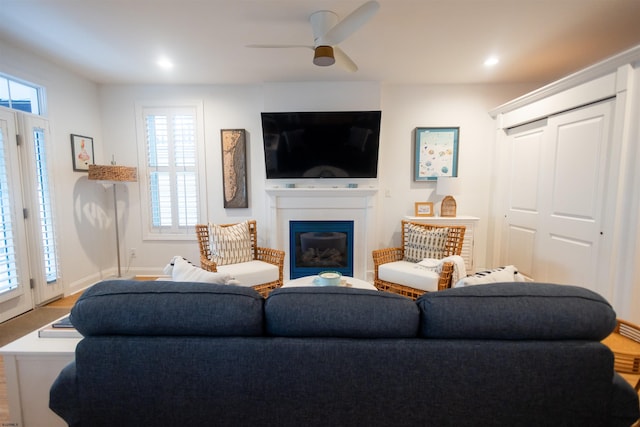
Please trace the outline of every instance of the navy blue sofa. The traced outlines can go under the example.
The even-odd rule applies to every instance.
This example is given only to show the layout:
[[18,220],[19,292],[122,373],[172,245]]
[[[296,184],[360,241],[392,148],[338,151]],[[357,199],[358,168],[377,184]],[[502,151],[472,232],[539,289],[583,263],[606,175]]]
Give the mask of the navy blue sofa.
[[485,426],[630,426],[639,416],[638,396],[630,386],[613,371],[613,355],[600,341],[614,329],[616,315],[608,303],[598,295],[580,287],[524,283],[494,284],[427,293],[416,301],[390,293],[339,287],[282,288],[272,291],[266,300],[250,288],[199,283],[104,281],[87,290],[72,309],[71,320],[85,338],[77,345],[75,361],[63,369],[50,391],[50,407],[72,427],[129,426]]

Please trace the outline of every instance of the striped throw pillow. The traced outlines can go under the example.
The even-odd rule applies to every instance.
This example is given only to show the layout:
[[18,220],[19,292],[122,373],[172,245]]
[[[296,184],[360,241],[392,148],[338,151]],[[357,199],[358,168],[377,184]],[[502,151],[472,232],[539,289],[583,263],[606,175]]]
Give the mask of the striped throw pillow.
[[209,230],[211,254],[212,260],[218,265],[234,264],[251,261],[252,258],[251,244],[248,221],[229,226],[222,226],[209,223]]
[[437,228],[429,230],[413,224],[407,224],[407,228],[404,245],[404,260],[409,262],[416,263],[421,261],[426,258],[443,259],[446,255],[446,246],[449,228]]

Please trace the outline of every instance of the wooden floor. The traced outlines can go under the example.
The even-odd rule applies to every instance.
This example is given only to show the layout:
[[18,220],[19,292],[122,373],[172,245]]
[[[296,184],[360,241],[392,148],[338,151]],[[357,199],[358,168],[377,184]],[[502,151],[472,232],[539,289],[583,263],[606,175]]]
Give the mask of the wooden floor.
[[[0,357],[0,426],[3,426],[10,421],[8,411],[8,403],[4,365],[4,361],[2,357]],[[44,308],[37,308],[34,310],[45,310],[49,308],[64,309],[70,310],[82,293],[79,293],[68,297],[59,299],[46,305]],[[34,326],[32,322],[23,322],[20,315],[16,318],[6,322],[12,322],[12,328],[20,328],[20,324],[28,324],[24,327],[28,328],[21,334],[24,335],[48,323],[48,321],[42,324]],[[60,313],[60,310],[55,310],[56,313]],[[34,314],[33,311],[28,313]]]

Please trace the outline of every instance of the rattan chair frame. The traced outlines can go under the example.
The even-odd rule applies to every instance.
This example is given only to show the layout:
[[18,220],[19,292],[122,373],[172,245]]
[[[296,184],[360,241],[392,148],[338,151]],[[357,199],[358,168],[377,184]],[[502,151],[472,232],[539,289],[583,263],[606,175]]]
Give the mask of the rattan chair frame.
[[[283,271],[285,254],[284,251],[270,248],[260,247],[257,243],[257,224],[255,220],[248,221],[253,260],[259,260],[277,266],[279,271],[279,279],[275,281],[256,285],[252,287],[264,297],[268,295],[271,290],[281,287],[283,283]],[[209,228],[209,224],[198,224],[195,226],[200,252],[200,260],[201,268],[208,271],[217,272],[217,265],[212,259],[212,253],[210,243]],[[232,224],[219,224],[220,226],[225,227],[236,225],[237,223]]]
[[[449,229],[447,240],[445,246],[445,256],[460,255],[462,251],[462,248],[466,226],[442,225],[427,224],[419,222],[406,220],[401,220],[401,247],[390,248],[374,250],[372,253],[374,264],[374,284],[378,290],[399,294],[415,300],[427,291],[400,284],[386,281],[380,279],[378,274],[379,266],[391,262],[399,261],[404,259],[404,247],[409,225],[419,226],[429,230],[445,228]],[[451,287],[454,268],[453,262],[444,262],[438,283],[438,290],[446,289]]]

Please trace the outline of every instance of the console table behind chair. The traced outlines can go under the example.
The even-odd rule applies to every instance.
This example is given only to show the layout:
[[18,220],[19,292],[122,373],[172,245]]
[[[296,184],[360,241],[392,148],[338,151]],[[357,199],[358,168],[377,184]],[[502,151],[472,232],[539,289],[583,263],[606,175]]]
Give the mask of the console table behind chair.
[[[257,244],[257,225],[255,220],[248,220],[252,257],[254,261],[261,261],[278,267],[279,272],[278,279],[273,281],[253,285],[252,287],[263,296],[266,297],[271,290],[282,286],[283,282],[284,251],[270,248],[260,247]],[[218,266],[212,259],[212,254],[208,224],[199,224],[195,226],[199,245],[201,268],[208,271],[215,272],[219,271],[224,272],[226,266]],[[225,228],[236,224],[218,224]]]

